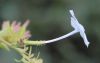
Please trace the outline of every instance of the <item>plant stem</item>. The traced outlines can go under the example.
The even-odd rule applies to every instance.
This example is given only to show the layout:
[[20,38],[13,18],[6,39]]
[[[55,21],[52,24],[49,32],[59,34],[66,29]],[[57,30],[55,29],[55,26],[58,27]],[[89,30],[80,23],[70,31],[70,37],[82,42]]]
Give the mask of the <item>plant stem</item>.
[[29,45],[40,45],[50,43],[58,41],[68,37],[78,32],[79,31],[75,30],[71,32],[60,37],[49,40],[43,41],[24,41],[24,44]]
[[45,41],[44,43],[49,43],[58,41],[68,37],[78,32],[78,31],[75,30],[71,32],[60,37],[53,39]]

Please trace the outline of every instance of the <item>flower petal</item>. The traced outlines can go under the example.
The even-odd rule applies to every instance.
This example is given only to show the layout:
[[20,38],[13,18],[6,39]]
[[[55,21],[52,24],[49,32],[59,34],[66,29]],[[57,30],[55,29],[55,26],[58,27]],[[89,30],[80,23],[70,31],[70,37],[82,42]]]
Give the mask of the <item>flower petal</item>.
[[13,29],[14,32],[18,32],[21,26],[20,27],[21,23],[19,21],[17,24],[15,20],[11,25]]
[[24,26],[26,28],[28,25],[30,21],[28,20],[23,24],[23,28]]
[[31,36],[30,31],[26,31],[24,35],[25,38],[30,38]]
[[8,28],[9,26],[10,28],[10,22],[8,21],[4,21],[6,22],[3,22],[2,26],[2,30],[4,30]]

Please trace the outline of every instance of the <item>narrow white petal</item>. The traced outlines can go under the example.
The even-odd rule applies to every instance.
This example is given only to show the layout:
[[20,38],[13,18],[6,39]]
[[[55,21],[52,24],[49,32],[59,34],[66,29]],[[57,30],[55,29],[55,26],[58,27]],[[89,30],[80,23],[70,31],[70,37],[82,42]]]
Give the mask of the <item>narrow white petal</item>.
[[76,16],[74,14],[74,11],[73,10],[69,10],[69,11],[72,16]]
[[76,30],[80,30],[78,28],[78,24],[72,16],[71,19],[71,26]]
[[89,42],[85,33],[84,31],[83,33],[81,32],[80,34],[83,39],[86,46],[88,47],[90,42]]

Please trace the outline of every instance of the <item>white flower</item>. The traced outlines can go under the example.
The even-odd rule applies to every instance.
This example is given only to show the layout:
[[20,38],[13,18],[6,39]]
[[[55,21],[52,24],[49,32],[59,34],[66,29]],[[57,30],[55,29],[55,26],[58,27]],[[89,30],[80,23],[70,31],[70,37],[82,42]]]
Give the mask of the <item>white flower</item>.
[[79,32],[84,41],[85,44],[88,48],[89,42],[90,41],[88,41],[86,36],[84,27],[79,23],[74,14],[73,10],[70,10],[71,18],[71,25],[74,29],[75,30],[67,34],[57,38],[51,40],[45,41],[45,43],[49,43],[57,41],[63,39],[72,35],[78,32]]
[[70,36],[74,35],[74,34],[79,32],[84,41],[86,46],[88,47],[89,43],[89,41],[88,41],[86,36],[84,27],[79,23],[74,14],[73,10],[70,10],[71,18],[71,26],[75,29],[73,31],[60,37],[49,40],[45,41],[41,41],[39,42],[40,41],[36,42],[31,41],[33,42],[29,41],[31,42],[25,42],[28,44],[36,44],[34,43],[39,44],[43,44],[59,41],[57,40],[61,40]]
[[73,10],[70,10],[71,18],[71,26],[78,32],[80,32],[80,34],[84,41],[86,46],[88,47],[89,43],[89,41],[88,41],[86,36],[84,27],[79,23],[74,14]]

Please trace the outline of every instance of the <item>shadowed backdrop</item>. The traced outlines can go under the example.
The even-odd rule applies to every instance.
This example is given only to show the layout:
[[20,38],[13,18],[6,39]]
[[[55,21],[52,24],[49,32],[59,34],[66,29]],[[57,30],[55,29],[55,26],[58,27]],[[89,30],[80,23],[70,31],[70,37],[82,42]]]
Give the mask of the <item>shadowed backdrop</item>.
[[[77,18],[81,24],[85,27],[86,31],[87,37],[90,42],[89,48],[86,47],[83,40],[78,33],[72,36],[54,43],[47,44],[42,46],[33,46],[33,53],[38,54],[39,51],[40,53],[40,57],[43,58],[44,62],[45,63],[99,63],[100,61],[100,38],[100,28],[99,30],[100,22],[100,9],[99,4],[100,6],[100,0],[62,0],[0,0],[0,25],[2,25],[2,22],[7,20],[11,21],[15,21],[14,20],[24,23],[23,22],[28,19],[30,20],[30,24],[28,28],[31,31],[32,37],[29,39],[34,40],[47,40],[55,38],[63,35],[72,31],[73,29],[70,24],[70,17],[69,10],[72,9],[73,9]],[[15,63],[14,60],[14,58],[20,58],[20,56],[14,51],[8,51],[1,49],[0,50],[0,63]]]

